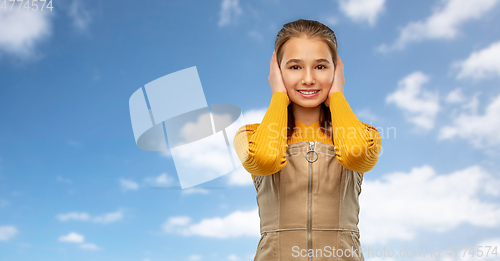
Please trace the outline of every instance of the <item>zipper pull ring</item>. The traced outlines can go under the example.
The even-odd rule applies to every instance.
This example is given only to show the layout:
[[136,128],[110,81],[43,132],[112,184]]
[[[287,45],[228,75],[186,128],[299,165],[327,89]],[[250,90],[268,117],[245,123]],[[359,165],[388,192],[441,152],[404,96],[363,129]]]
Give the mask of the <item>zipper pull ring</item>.
[[[311,163],[316,162],[319,157],[318,153],[314,150],[314,148],[315,142],[309,141],[310,145],[310,148],[308,152],[307,150],[306,156],[306,160],[310,162]],[[312,159],[312,155],[310,160],[310,157],[308,157],[309,153],[313,152],[316,154],[316,157],[313,161]]]

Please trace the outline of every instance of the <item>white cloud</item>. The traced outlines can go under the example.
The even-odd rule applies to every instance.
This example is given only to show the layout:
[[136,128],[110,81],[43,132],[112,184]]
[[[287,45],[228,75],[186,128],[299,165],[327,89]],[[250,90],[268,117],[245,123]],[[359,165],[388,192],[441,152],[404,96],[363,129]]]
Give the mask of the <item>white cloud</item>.
[[[248,171],[247,172],[243,166],[241,166],[236,169],[226,176],[227,180],[227,184],[230,185],[240,186],[253,185],[253,181],[250,173]],[[240,159],[235,159],[238,160]]]
[[476,111],[479,102],[476,95],[469,104],[463,107],[470,107],[473,112],[464,112],[459,115],[454,117],[451,124],[441,128],[438,138],[441,139],[450,139],[455,137],[459,137],[471,143],[475,148],[496,148],[500,143],[500,137],[499,133],[500,125],[500,99],[500,95],[494,97],[485,109],[484,114],[478,114]]
[[83,243],[85,244],[82,244],[81,243],[80,248],[90,250],[97,250],[100,248],[96,245],[91,243]]
[[459,61],[452,63],[452,68],[457,68],[460,70],[457,75],[457,79],[471,78],[474,79],[483,79],[492,77],[496,76],[500,76],[500,41],[498,41],[481,50],[473,52],[468,58],[462,61]]
[[18,232],[18,230],[13,226],[0,226],[0,241],[8,241],[15,236]]
[[[174,177],[170,176],[166,173],[163,173],[156,177],[148,177],[144,179],[144,182],[148,184],[149,186],[158,187],[171,187],[175,184],[175,180]],[[181,192],[182,195],[197,194],[208,194],[209,192],[207,189],[194,187],[189,187],[191,188],[182,189]]]
[[243,113],[243,118],[247,125],[248,124],[252,124],[261,123],[263,119],[268,108],[263,108],[261,109],[255,109],[249,110]]
[[73,24],[77,29],[82,30],[86,30],[92,19],[87,9],[83,4],[81,0],[73,0],[70,6],[69,7],[68,14],[72,19],[73,20]]
[[139,186],[136,182],[129,180],[124,179],[120,179],[120,184],[122,188],[124,191],[131,190],[136,190],[140,187]]
[[182,189],[181,192],[182,195],[197,194],[208,194],[209,192],[209,190],[203,188],[189,187],[191,188]]
[[56,217],[61,221],[68,221],[72,220],[81,221],[89,221],[97,223],[109,223],[117,221],[122,219],[123,215],[122,210],[118,211],[104,214],[100,216],[91,217],[88,213],[84,212],[72,212],[65,214],[61,214]]
[[242,11],[239,5],[239,1],[237,0],[222,0],[221,4],[220,17],[218,24],[220,27],[225,26],[231,23],[231,22],[235,22],[242,13]]
[[[500,238],[488,238],[476,243],[466,247],[464,246],[460,247],[456,246],[440,246],[440,248],[435,247],[436,253],[440,253],[440,258],[436,257],[429,259],[420,258],[414,260],[420,260],[453,261],[475,261],[479,260],[490,261],[498,261],[498,257],[493,253],[497,252],[500,247]],[[449,253],[450,251],[454,253],[453,259]],[[373,261],[379,261],[378,259]],[[372,261],[371,259],[367,261]],[[474,246],[474,249],[471,247]],[[496,247],[496,251],[494,249]],[[445,253],[448,252],[448,254]]]
[[418,71],[407,76],[398,82],[398,89],[386,97],[386,103],[393,103],[402,110],[407,120],[427,130],[432,129],[434,126],[436,115],[440,109],[438,95],[437,93],[433,93],[423,89],[422,85],[429,81],[429,77]]
[[70,179],[64,178],[60,176],[57,176],[57,181],[65,183],[72,183],[72,181]]
[[122,219],[123,218],[123,214],[122,211],[117,211],[115,212],[109,213],[99,216],[93,218],[92,220],[93,222],[102,223],[109,223],[117,221]]
[[226,260],[233,261],[237,261],[242,260],[236,255],[232,254],[228,256]]
[[448,94],[445,99],[446,102],[449,103],[461,103],[465,101],[466,99],[463,93],[461,88],[457,88],[448,93]]
[[148,177],[144,179],[145,182],[152,186],[169,186],[173,184],[175,180],[174,179],[174,178],[170,176],[166,173],[163,173],[156,177]]
[[188,260],[192,260],[194,261],[198,260],[202,260],[202,256],[200,255],[190,255],[188,258]]
[[[212,134],[215,130],[210,114],[211,113],[206,113],[200,115],[195,121],[191,121],[183,125],[180,130],[180,136],[183,138],[184,142],[179,142],[179,144],[183,144],[192,140],[193,140],[193,137],[199,137],[199,131],[207,128],[207,126],[212,126]],[[221,115],[217,114],[212,117],[217,118],[222,126],[226,126],[231,124],[232,120],[231,116],[227,114],[225,115]]]
[[[171,147],[172,153],[175,163],[177,174],[186,176],[180,176],[180,180],[189,183],[194,180],[209,180],[219,177],[223,174],[229,173],[232,169],[232,164],[230,160],[229,149],[226,145],[225,138],[222,132],[218,132],[212,136],[206,137],[200,137],[200,130],[206,130],[208,125],[213,127],[211,132],[205,131],[207,135],[212,134],[215,128],[212,122],[216,122],[222,126],[228,126],[234,123],[230,114],[214,114],[212,120],[209,114],[204,114],[199,116],[196,120],[186,123],[180,128],[179,136],[183,138],[182,141],[176,142],[177,146]],[[192,137],[198,137],[203,139],[197,140]],[[192,173],[199,173],[195,175]]]
[[258,213],[258,209],[247,211],[248,212],[240,211],[236,211],[225,217],[220,217],[204,219],[198,223],[193,224],[191,218],[186,216],[174,217],[169,218],[162,226],[163,230],[168,233],[179,234],[185,236],[190,236],[195,235],[204,237],[219,238],[235,238],[245,236],[256,237],[260,237],[260,222]]
[[262,41],[264,37],[263,36],[259,31],[255,30],[252,30],[248,32],[248,35],[253,39],[259,42],[261,42]]
[[482,92],[477,92],[470,98],[468,103],[462,105],[463,110],[467,110],[471,113],[476,114],[479,106],[479,101],[478,97],[481,93]]
[[348,17],[352,20],[356,22],[367,22],[370,26],[374,26],[377,22],[377,18],[384,12],[384,8],[385,0],[339,0],[339,7],[342,12]]
[[82,213],[74,212],[70,212],[72,213],[62,214],[58,215],[57,217],[60,221],[77,220],[82,221],[86,221],[90,218],[88,214],[83,212]]
[[370,109],[366,108],[365,109],[358,111],[356,114],[359,119],[365,123],[370,124],[371,124],[379,119],[378,118],[374,113],[372,113]]
[[246,260],[254,260],[255,256],[255,254],[250,254],[246,255]]
[[326,16],[328,17],[324,17],[322,22],[327,25],[330,26],[334,26],[338,24],[338,22],[339,22],[337,17],[335,16]]
[[[142,186],[141,185],[131,180],[120,179],[120,183],[124,191],[125,190],[137,190],[141,187],[158,187],[162,188],[171,187],[177,187],[175,177],[171,176],[166,173],[162,173],[157,176],[149,177],[144,178]],[[184,195],[187,194],[191,194],[198,193],[207,194],[209,191],[201,188],[192,188],[188,189],[184,189],[180,192]],[[195,154],[201,152],[192,152],[194,156]],[[213,161],[211,165],[216,165]],[[184,152],[188,154],[190,152]],[[196,162],[192,164],[197,164]]]
[[65,236],[60,236],[58,240],[61,242],[79,243],[80,244],[80,248],[88,250],[98,250],[99,248],[98,246],[92,243],[86,243],[84,242],[85,240],[84,236],[79,234],[75,232],[72,232]]
[[477,0],[473,1],[467,0],[443,0],[438,2],[439,6],[433,6],[433,14],[422,21],[411,22],[403,28],[401,30],[399,37],[391,47],[384,44],[378,47],[378,51],[385,52],[392,50],[400,50],[406,47],[408,43],[433,39],[453,39],[459,34],[459,26],[471,20],[481,18],[497,4],[499,0]]
[[84,241],[84,236],[76,233],[74,232],[72,232],[68,234],[69,235],[59,237],[59,241],[64,242],[81,243],[85,242]]
[[169,218],[167,222],[163,225],[164,230],[167,232],[172,232],[172,229],[176,227],[185,226],[186,226],[191,222],[191,218],[187,216],[180,216],[178,217],[173,217]]
[[[468,252],[472,249],[470,247],[467,249],[463,248],[456,252],[458,257],[456,261],[475,261],[479,259],[483,261],[498,261],[498,257],[492,252],[498,252],[500,248],[500,238],[490,238],[482,240],[476,244],[474,244],[475,248],[475,256]],[[484,251],[481,257],[480,254],[478,250]],[[483,246],[480,249],[479,246]],[[464,251],[468,251],[465,254]],[[494,249],[496,246],[496,251]]]
[[[19,11],[18,10],[20,3],[16,3],[12,8],[12,11],[9,11],[11,5],[9,3],[7,11],[3,10],[0,13],[0,54],[5,53],[13,55],[23,59],[31,58],[36,56],[36,45],[41,43],[52,35],[52,22],[51,20],[54,15],[54,12],[46,11],[37,11],[27,10],[21,7]],[[41,8],[41,2],[38,7]]]
[[438,175],[432,167],[425,165],[421,167],[414,168],[408,173],[401,172],[389,173],[374,181],[368,180],[363,181],[360,199],[360,228],[363,244],[379,243],[383,244],[392,240],[400,240],[409,241],[414,239],[421,231],[444,232],[451,230],[462,224],[466,223],[479,227],[496,228],[500,226],[500,205],[497,200],[492,202],[481,200],[481,196],[491,196],[496,197],[500,196],[500,181],[477,165],[445,175]]
[[[177,149],[174,156],[177,173],[186,173],[185,179],[191,180],[192,179],[196,179],[200,175],[204,175],[204,177],[213,177],[211,178],[219,177],[222,172],[222,174],[230,172],[232,168],[228,152],[228,147],[225,146],[222,134],[218,133],[219,137],[216,139],[212,137],[196,144],[190,144]],[[199,175],[195,177],[189,175],[195,171]],[[182,172],[189,168],[189,173]]]

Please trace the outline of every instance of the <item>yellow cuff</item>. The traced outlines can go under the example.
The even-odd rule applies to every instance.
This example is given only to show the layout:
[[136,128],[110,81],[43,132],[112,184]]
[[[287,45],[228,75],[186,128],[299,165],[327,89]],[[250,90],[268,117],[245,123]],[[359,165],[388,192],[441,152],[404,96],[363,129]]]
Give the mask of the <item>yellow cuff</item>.
[[288,105],[292,102],[291,101],[286,93],[282,92],[276,92],[272,95],[272,99],[274,97],[280,97],[275,99],[279,99],[279,101],[284,102],[286,101],[287,106]]

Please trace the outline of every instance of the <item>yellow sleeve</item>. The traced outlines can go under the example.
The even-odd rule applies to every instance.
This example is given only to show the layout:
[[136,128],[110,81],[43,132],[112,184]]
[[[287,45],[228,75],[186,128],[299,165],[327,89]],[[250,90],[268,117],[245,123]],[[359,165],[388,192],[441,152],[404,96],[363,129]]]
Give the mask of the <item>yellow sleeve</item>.
[[236,134],[234,138],[234,144],[236,152],[243,166],[252,176],[263,176],[273,174],[282,169],[286,164],[286,151],[288,147],[287,142],[287,127],[288,113],[287,108],[290,102],[288,95],[282,92],[277,92],[272,95],[270,105],[262,121],[260,124],[252,124],[241,127]]
[[332,120],[334,143],[338,162],[346,168],[355,171],[364,173],[370,171],[376,165],[381,148],[382,142],[379,132],[376,128],[364,123],[359,120],[352,110],[343,93],[336,91],[330,97],[330,108]]

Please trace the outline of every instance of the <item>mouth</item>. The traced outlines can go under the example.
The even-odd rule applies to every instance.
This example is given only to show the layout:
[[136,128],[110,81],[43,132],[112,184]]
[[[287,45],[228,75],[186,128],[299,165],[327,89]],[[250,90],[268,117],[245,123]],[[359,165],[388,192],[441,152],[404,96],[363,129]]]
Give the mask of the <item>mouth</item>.
[[320,90],[311,90],[307,91],[297,90],[298,93],[302,96],[306,98],[309,98],[314,97],[319,95]]

